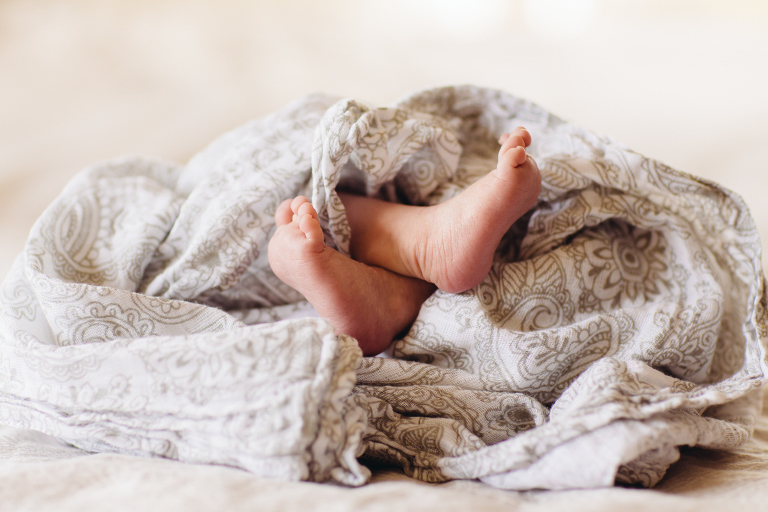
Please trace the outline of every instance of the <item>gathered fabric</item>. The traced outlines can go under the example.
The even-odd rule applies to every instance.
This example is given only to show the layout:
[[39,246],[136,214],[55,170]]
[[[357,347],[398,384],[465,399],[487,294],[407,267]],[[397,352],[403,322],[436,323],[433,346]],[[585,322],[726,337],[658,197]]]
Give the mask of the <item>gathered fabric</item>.
[[[760,387],[766,380],[767,303],[758,233],[743,199],[718,185],[674,169],[556,117],[536,105],[496,90],[464,86],[419,91],[384,109],[324,95],[307,96],[270,115],[225,134],[183,166],[144,158],[123,158],[96,165],[78,174],[35,224],[25,248],[0,289],[0,424],[49,434],[85,452],[114,452],[232,466],[273,478],[363,485],[370,475],[366,460],[400,465],[408,475],[430,482],[472,478],[506,489],[561,489],[609,486],[618,481],[653,486],[679,456],[679,445],[728,450],[748,440],[760,409]],[[434,205],[452,198],[496,166],[499,136],[522,124],[534,139],[528,151],[542,171],[542,191],[537,205],[510,228],[498,247],[490,273],[477,287],[457,295],[438,291],[426,301],[411,329],[380,357],[363,357],[354,338],[334,334],[334,326],[272,273],[266,255],[279,203],[301,194],[311,198],[329,246],[348,256],[350,229],[337,188],[408,204]]]

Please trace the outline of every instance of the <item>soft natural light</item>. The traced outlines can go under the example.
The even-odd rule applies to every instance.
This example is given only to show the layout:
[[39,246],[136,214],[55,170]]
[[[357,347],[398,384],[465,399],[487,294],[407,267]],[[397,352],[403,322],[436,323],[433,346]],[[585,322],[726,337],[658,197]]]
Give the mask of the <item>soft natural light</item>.
[[497,25],[502,24],[506,21],[506,16],[510,2],[505,0],[474,0],[470,2],[463,0],[427,0],[420,2],[411,2],[411,4],[421,4],[424,10],[429,12],[434,18],[436,22],[445,28],[460,31],[473,31],[486,30]]
[[558,39],[575,37],[585,32],[594,17],[596,9],[596,0],[523,0],[522,4],[524,17],[532,30],[544,36]]
[[515,2],[507,0],[392,0],[385,2],[374,0],[366,0],[365,9],[375,17],[379,26],[396,26],[401,30],[406,29],[408,33],[419,34],[439,33],[442,38],[448,36],[458,39],[475,38],[484,34],[503,29],[510,21],[510,11]]

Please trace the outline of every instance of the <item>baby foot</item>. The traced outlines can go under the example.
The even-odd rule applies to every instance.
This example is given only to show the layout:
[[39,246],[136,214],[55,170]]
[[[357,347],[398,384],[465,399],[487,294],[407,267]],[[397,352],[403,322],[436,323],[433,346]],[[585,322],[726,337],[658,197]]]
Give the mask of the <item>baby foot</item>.
[[322,316],[330,319],[338,334],[346,334],[356,338],[365,355],[374,355],[383,351],[396,335],[413,323],[423,302],[434,292],[434,286],[426,282],[396,274],[380,268],[370,267],[343,255],[325,245],[322,230],[317,219],[317,213],[305,197],[300,196],[292,200],[285,200],[277,210],[275,217],[278,228],[268,245],[268,257],[272,270],[281,280],[301,293]]
[[531,142],[531,135],[521,126],[511,133],[502,135],[497,167],[454,198],[435,206],[423,207],[387,203],[363,197],[340,194],[352,229],[351,250],[353,259],[433,283],[440,289],[452,293],[461,293],[479,284],[489,272],[497,246],[511,225],[536,203],[541,187],[541,178],[535,161],[524,150]]

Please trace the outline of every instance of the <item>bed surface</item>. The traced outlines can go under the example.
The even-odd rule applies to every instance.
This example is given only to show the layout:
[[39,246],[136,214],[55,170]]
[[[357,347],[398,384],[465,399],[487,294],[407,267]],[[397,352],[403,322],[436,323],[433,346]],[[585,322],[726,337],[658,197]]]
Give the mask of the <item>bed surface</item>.
[[456,481],[443,484],[428,484],[412,480],[396,469],[375,468],[372,483],[359,489],[303,482],[281,482],[259,478],[242,471],[223,467],[192,465],[161,459],[148,459],[109,454],[57,459],[67,454],[52,445],[46,459],[31,460],[31,452],[38,452],[42,438],[36,439],[37,447],[33,450],[31,440],[19,444],[18,433],[8,429],[0,431],[0,510],[69,511],[103,510],[106,502],[113,511],[130,510],[196,512],[221,510],[308,511],[381,511],[418,509],[425,511],[505,511],[535,512],[548,510],[593,511],[637,510],[660,512],[743,510],[762,510],[768,498],[768,418],[765,408],[752,440],[733,452],[704,451],[696,449],[684,450],[681,458],[654,490],[618,487],[598,490],[513,492],[494,489],[476,481]]
[[[317,4],[306,1],[250,3],[232,0],[223,7],[197,0],[180,5],[170,1],[50,4],[42,1],[9,0],[0,4],[0,271],[7,273],[36,218],[77,171],[100,160],[127,154],[150,155],[182,163],[222,132],[275,110],[299,95],[318,90],[386,103],[416,89],[451,83],[475,83],[503,89],[532,100],[564,118],[611,137],[676,168],[714,180],[739,193],[749,205],[763,239],[768,238],[768,122],[768,65],[768,8],[759,1],[713,2],[694,9],[689,2],[577,2],[569,20],[543,16],[533,3],[483,0],[472,13],[426,1],[414,7],[404,0],[381,6],[349,0]],[[41,437],[7,429],[0,431],[0,510],[101,510],[107,502],[113,510],[267,510],[391,510],[397,507],[431,510],[690,510],[759,509],[768,499],[768,416],[763,415],[751,441],[733,453],[689,449],[654,490],[618,488],[590,491],[512,493],[496,490],[474,481],[432,485],[412,481],[397,470],[375,469],[373,483],[360,489],[259,479],[239,470],[113,455],[76,456]]]

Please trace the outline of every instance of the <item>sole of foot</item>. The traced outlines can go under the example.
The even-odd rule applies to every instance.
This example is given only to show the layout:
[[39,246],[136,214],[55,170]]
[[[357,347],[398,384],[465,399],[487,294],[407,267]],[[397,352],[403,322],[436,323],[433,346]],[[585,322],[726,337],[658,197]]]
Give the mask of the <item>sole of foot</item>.
[[456,196],[444,203],[427,207],[396,204],[340,193],[352,229],[351,250],[354,259],[369,264],[383,267],[403,275],[427,281],[450,293],[464,292],[480,283],[489,272],[498,244],[511,225],[536,204],[541,188],[541,177],[536,163],[527,153],[525,148],[531,144],[531,136],[524,128],[519,127],[512,132],[501,136],[497,167]]
[[414,321],[422,304],[434,291],[434,286],[426,282],[397,274],[381,268],[366,265],[341,254],[324,244],[323,233],[318,221],[316,211],[304,196],[282,202],[276,213],[277,229],[269,243],[268,256],[272,270],[281,280],[301,293],[313,306],[320,316],[330,319],[338,334],[346,334],[356,338],[365,356],[382,352],[394,338]]

